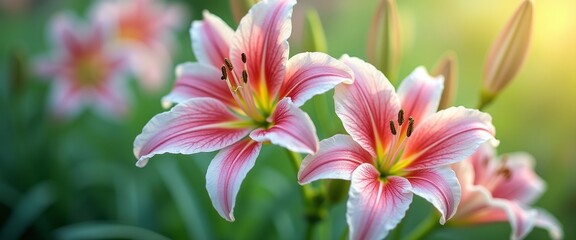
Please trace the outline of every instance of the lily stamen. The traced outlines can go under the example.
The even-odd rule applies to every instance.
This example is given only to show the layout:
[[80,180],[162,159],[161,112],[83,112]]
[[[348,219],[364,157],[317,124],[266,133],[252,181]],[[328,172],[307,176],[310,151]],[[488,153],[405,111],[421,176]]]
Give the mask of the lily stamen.
[[[398,155],[401,154],[406,144],[406,140],[410,137],[414,129],[414,119],[410,116],[408,119],[408,126],[405,137],[402,137],[402,130],[399,135],[396,130],[395,125],[393,120],[390,121],[390,127],[393,137],[391,144],[389,146],[388,153],[385,158],[383,163],[383,167],[389,171],[395,163],[398,158]],[[401,109],[398,114],[398,125],[401,126],[400,122],[404,123],[404,111]]]

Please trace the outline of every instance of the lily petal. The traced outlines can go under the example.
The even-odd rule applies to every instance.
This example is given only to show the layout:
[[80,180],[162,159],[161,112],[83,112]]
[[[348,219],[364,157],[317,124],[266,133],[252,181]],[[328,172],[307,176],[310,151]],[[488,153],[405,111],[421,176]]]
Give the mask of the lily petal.
[[250,137],[258,142],[269,141],[275,144],[286,148],[292,151],[312,154],[316,152],[318,148],[318,140],[315,127],[309,116],[303,111],[294,105],[290,99],[291,98],[284,98],[278,103],[274,112],[268,121],[272,123],[272,127],[265,129],[260,128],[255,130],[250,133]]
[[452,171],[448,165],[440,168],[418,170],[410,173],[406,177],[411,184],[413,193],[425,199],[436,207],[441,214],[440,224],[443,224],[454,215],[461,198],[461,192],[460,185],[453,170]]
[[220,80],[221,72],[215,68],[204,64],[187,62],[188,63],[179,64],[176,68],[176,76],[177,78],[172,91],[162,99],[165,105],[172,102],[177,103],[183,102],[191,98],[208,97],[218,100],[230,107],[237,106],[231,94],[225,81]]
[[498,184],[492,189],[492,194],[494,198],[501,198],[510,200],[514,200],[526,205],[530,205],[531,204],[542,195],[546,187],[544,182],[534,171],[534,160],[532,156],[526,153],[512,153],[514,154],[505,155],[505,160],[504,165],[510,172],[509,176]]
[[259,2],[252,7],[246,16],[242,18],[235,34],[235,39],[230,54],[233,65],[239,67],[244,65],[241,59],[241,54],[244,53],[248,56],[246,65],[250,83],[257,94],[261,97],[261,101],[269,101],[275,99],[285,77],[286,67],[286,63],[288,59],[289,46],[287,40],[291,33],[292,28],[291,21],[292,9],[296,2],[295,0],[288,0],[268,1],[264,0]]
[[491,203],[492,205],[501,209],[506,213],[512,229],[511,239],[522,239],[532,230],[537,213],[537,211],[533,209],[526,209],[515,201],[510,201],[503,199],[495,199]]
[[370,164],[362,164],[353,172],[347,205],[347,222],[350,229],[350,239],[383,239],[388,233],[392,229],[399,223],[404,216],[412,200],[412,196],[410,183],[405,178],[393,176],[389,177],[384,182],[379,179],[379,172]]
[[336,87],[334,96],[336,113],[341,120],[346,130],[356,142],[357,142],[372,155],[376,156],[378,148],[386,150],[391,138],[385,136],[390,135],[390,128],[389,121],[397,119],[397,115],[400,108],[400,104],[393,87],[383,74],[373,66],[363,60],[345,55],[340,60],[354,71],[354,84],[348,85],[341,84]]
[[238,118],[227,109],[225,105],[216,100],[208,98],[195,98],[179,104],[167,112],[161,113],[155,116],[145,125],[141,134],[136,137],[134,144],[134,154],[138,159],[137,166],[142,167],[146,165],[149,158],[157,154],[170,153],[191,154],[201,152],[208,152],[218,150],[228,146],[240,140],[252,130],[249,124]]
[[494,139],[495,129],[491,122],[491,116],[477,110],[467,109],[463,107],[453,107],[440,111],[427,119],[415,129],[411,137],[407,139],[407,145],[401,161],[397,163],[394,167],[399,168],[406,166],[405,170],[413,170],[429,168],[433,168],[457,162],[466,158],[473,154],[480,145],[489,140]]
[[[405,79],[403,80],[398,89],[397,94],[400,100],[405,116],[412,116],[415,120],[415,126],[416,126],[437,111],[443,89],[444,79],[442,76],[436,77],[431,77],[424,67],[418,67]],[[407,128],[407,124],[403,127]]]
[[298,180],[300,184],[305,184],[320,179],[337,179],[350,180],[353,172],[357,167],[363,163],[372,163],[372,156],[365,150],[348,135],[339,134],[321,141],[319,149],[316,154],[306,156],[300,165],[300,169],[298,175]]
[[66,12],[58,13],[53,19],[50,24],[50,29],[49,33],[50,40],[57,46],[63,49],[63,50],[67,50],[70,55],[72,53],[81,46],[78,46],[78,41],[74,35],[70,33],[75,31],[78,27],[77,26],[78,21],[76,16],[72,13],[67,11]]
[[313,53],[308,52],[297,54],[288,60],[286,76],[286,80],[284,81],[279,93],[279,98],[290,97],[296,106],[300,106],[315,95],[323,93],[332,89],[337,85],[341,83],[345,83],[349,84],[353,82],[353,73],[346,65],[324,53],[315,52]]
[[559,221],[544,209],[536,209],[537,213],[534,224],[539,227],[546,229],[548,231],[551,238],[557,240],[562,239],[564,234],[563,233],[562,227]]
[[245,139],[221,150],[211,162],[208,168],[206,178],[206,187],[214,207],[222,217],[229,221],[234,221],[233,211],[237,194],[241,184],[248,172],[254,165],[261,148],[262,144],[249,139]]
[[205,10],[203,13],[204,20],[198,21],[194,21],[190,30],[190,34],[192,43],[192,48],[198,61],[198,62],[217,67],[220,67],[224,62],[224,58],[227,58],[230,50],[231,41],[233,40],[234,32],[223,20]]
[[487,182],[493,181],[494,175],[494,169],[499,167],[497,161],[492,160],[496,158],[496,154],[495,147],[489,142],[485,142],[487,143],[482,144],[470,158],[463,162],[469,162],[472,174],[472,178],[471,184],[483,185]]

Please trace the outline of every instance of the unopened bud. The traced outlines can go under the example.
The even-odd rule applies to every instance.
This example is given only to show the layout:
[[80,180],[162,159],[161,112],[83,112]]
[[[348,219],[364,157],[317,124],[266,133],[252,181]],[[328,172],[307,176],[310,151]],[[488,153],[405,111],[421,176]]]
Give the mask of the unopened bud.
[[482,97],[480,106],[482,107],[490,103],[493,99],[515,76],[522,64],[526,56],[531,39],[533,12],[533,2],[530,0],[524,0],[500,34],[491,48],[485,65]]
[[439,110],[448,108],[448,107],[452,106],[454,102],[458,79],[457,78],[457,58],[455,53],[449,52],[442,57],[434,69],[431,75],[438,76],[440,75],[444,76],[444,86],[439,105]]
[[372,22],[368,37],[367,48],[367,57],[368,61],[381,71],[382,71],[387,78],[392,81],[394,80],[398,68],[401,51],[400,43],[399,24],[396,7],[394,0],[382,0],[377,9]]

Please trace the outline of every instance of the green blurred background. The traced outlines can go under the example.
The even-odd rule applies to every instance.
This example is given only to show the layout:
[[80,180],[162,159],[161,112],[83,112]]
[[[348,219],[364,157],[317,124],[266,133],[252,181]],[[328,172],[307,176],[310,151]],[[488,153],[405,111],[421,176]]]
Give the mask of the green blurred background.
[[[84,238],[145,239],[303,239],[305,226],[296,175],[282,149],[269,145],[265,146],[254,168],[243,183],[236,205],[236,222],[230,223],[220,218],[212,206],[205,188],[205,173],[213,153],[185,156],[168,154],[155,157],[143,170],[136,167],[132,149],[133,140],[152,116],[163,111],[159,99],[169,91],[174,76],[167,76],[168,82],[165,89],[155,94],[146,94],[135,82],[131,86],[133,98],[130,116],[120,121],[110,121],[88,111],[71,121],[65,123],[54,121],[49,115],[46,101],[51,82],[31,74],[30,59],[50,50],[45,27],[53,13],[69,9],[84,18],[93,1],[20,0],[1,0],[0,13],[0,194],[0,239],[80,239]],[[533,41],[525,63],[516,78],[486,110],[492,115],[500,144],[499,153],[527,151],[537,158],[536,170],[547,182],[548,190],[535,205],[547,209],[563,223],[566,239],[576,239],[576,190],[576,66],[576,0],[535,1]],[[459,62],[459,79],[456,105],[477,106],[485,57],[490,46],[518,5],[519,1],[488,0],[484,1],[446,0],[425,1],[399,0],[397,4],[401,26],[403,55],[398,78],[406,76],[418,65],[431,69],[446,51],[451,50],[457,54]],[[364,58],[367,32],[378,0],[301,0],[293,12],[294,27],[291,42],[291,55],[300,51],[305,12],[312,8],[317,9],[325,29],[329,54],[338,57],[344,53]],[[194,60],[188,33],[189,22],[200,18],[202,9],[207,9],[235,27],[228,1],[181,1],[188,15],[185,26],[178,34],[178,44],[174,64]],[[507,222],[470,228],[451,229],[441,228],[429,239],[507,239],[510,231]],[[319,227],[315,237],[323,239],[339,239],[345,226],[345,203],[332,207],[328,220]],[[326,123],[319,116],[313,105],[332,96],[320,96],[304,106],[317,125],[320,140],[342,131],[341,123],[331,113]],[[400,236],[409,232],[432,208],[420,199],[415,199],[407,216]],[[547,232],[536,228],[527,238],[532,239],[547,238]]]

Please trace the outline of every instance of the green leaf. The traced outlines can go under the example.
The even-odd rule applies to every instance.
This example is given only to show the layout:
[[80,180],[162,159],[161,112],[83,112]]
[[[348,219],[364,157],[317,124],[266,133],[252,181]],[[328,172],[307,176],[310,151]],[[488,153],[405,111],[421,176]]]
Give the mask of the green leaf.
[[29,192],[27,192],[13,209],[12,214],[5,223],[0,232],[0,239],[18,239],[33,222],[43,213],[46,208],[54,202],[55,198],[52,186],[49,182],[41,182],[33,187]]
[[317,11],[315,10],[308,10],[306,17],[306,22],[305,26],[304,33],[303,51],[316,52],[327,52],[327,46],[326,39],[321,21]]
[[98,223],[90,222],[88,223],[82,223],[70,225],[57,229],[55,233],[55,238],[65,240],[72,239],[76,240],[81,239],[129,239],[152,240],[168,240],[169,238],[152,231],[143,228],[132,226],[108,223]]
[[205,223],[207,222],[205,218],[206,214],[203,210],[206,206],[202,206],[196,201],[196,197],[193,191],[191,191],[185,179],[181,173],[175,161],[163,161],[159,166],[160,175],[164,181],[167,187],[183,217],[188,233],[190,239],[213,239],[210,233],[212,232],[211,227]]

